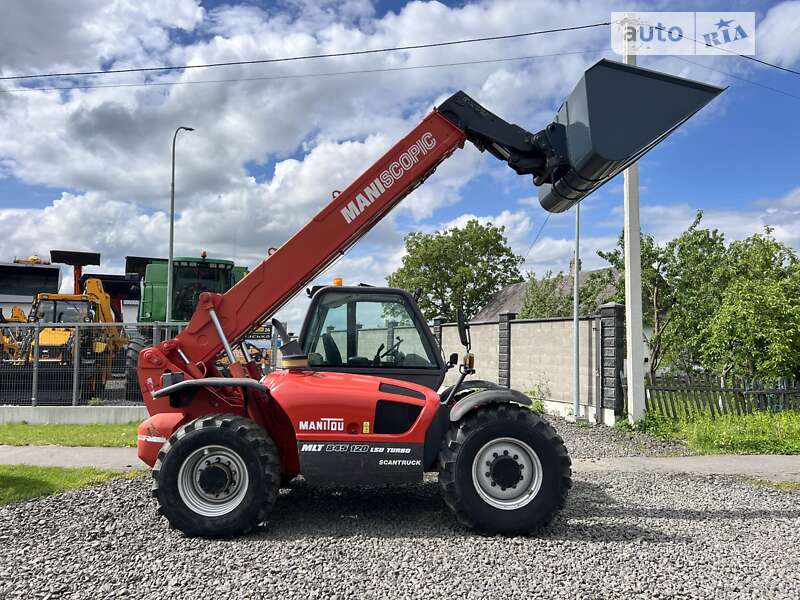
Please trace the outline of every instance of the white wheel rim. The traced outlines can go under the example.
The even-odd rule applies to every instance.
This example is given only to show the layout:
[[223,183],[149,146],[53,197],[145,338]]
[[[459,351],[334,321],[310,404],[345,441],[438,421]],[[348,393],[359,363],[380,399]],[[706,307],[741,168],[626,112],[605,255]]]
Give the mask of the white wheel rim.
[[178,474],[178,492],[181,499],[189,509],[197,514],[208,517],[218,517],[228,514],[240,505],[248,489],[249,477],[245,462],[238,453],[226,447],[214,445],[208,445],[195,450],[182,464]]
[[529,445],[515,438],[505,437],[492,440],[484,445],[478,452],[473,460],[472,471],[473,484],[477,493],[487,504],[502,510],[514,510],[524,507],[534,499],[541,488],[543,475],[541,463],[537,454]]

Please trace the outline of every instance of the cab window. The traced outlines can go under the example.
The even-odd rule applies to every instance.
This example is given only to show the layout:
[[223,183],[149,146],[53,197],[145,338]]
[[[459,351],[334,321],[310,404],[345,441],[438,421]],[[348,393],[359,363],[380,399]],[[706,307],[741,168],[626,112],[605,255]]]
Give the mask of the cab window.
[[57,301],[56,306],[56,322],[63,323],[79,323],[91,321],[90,308],[89,303],[82,301]]
[[92,320],[92,316],[88,302],[84,301],[52,300],[42,300],[37,305],[36,310],[35,319],[42,322],[63,323],[81,323]]
[[413,313],[402,296],[390,294],[361,294],[331,292],[324,295],[318,302],[305,342],[305,351],[309,358],[309,364],[317,366],[375,368],[437,369],[438,365],[427,338],[422,333]]

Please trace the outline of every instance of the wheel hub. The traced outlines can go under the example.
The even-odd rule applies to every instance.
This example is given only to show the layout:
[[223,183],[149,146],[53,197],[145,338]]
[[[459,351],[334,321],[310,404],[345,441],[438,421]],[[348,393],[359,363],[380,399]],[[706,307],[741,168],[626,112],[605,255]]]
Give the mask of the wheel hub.
[[236,451],[227,447],[214,445],[200,448],[189,455],[180,467],[178,478],[178,492],[185,505],[195,513],[209,517],[222,516],[234,510],[242,501],[247,491],[249,477],[244,460]]
[[489,468],[491,481],[502,488],[516,487],[519,482],[523,479],[521,465],[512,455],[504,454],[494,458]]
[[202,467],[198,469],[200,471],[198,479],[198,483],[201,490],[210,495],[218,495],[228,490],[234,480],[232,471],[229,466],[217,463],[208,465],[204,468]]
[[473,461],[472,477],[475,490],[481,499],[491,506],[503,510],[515,510],[527,505],[535,498],[541,488],[543,475],[541,463],[537,454],[528,444],[516,438],[504,437],[488,441],[477,453]]

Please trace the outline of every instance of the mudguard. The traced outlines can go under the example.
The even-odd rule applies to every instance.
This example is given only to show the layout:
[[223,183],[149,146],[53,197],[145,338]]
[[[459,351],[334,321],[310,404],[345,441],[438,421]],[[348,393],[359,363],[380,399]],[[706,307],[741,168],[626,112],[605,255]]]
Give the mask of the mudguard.
[[[467,393],[473,393],[477,390],[496,389],[504,389],[496,383],[484,380],[467,379],[461,385],[455,395],[456,398]],[[440,398],[448,398],[451,391],[454,386],[449,386],[440,392]]]
[[450,422],[458,422],[465,414],[474,409],[485,404],[514,403],[527,406],[531,406],[531,400],[525,395],[517,390],[509,389],[489,389],[471,394],[460,400],[453,406],[450,412]]
[[172,412],[168,413],[159,413],[150,417],[139,425],[137,435],[137,455],[148,466],[153,467],[162,446],[174,432],[179,427],[188,420],[187,415],[181,412]]

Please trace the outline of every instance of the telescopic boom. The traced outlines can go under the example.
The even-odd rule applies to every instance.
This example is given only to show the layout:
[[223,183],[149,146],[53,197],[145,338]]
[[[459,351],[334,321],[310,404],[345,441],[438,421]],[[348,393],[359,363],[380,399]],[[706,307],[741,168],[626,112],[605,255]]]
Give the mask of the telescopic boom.
[[[215,364],[223,350],[228,357],[232,377],[248,376],[244,367],[236,362],[231,349],[253,329],[274,313],[366,233],[467,140],[501,160],[520,175],[532,175],[534,183],[548,190],[541,200],[544,207],[558,213],[580,201],[661,140],[723,90],[671,76],[603,60],[588,70],[553,122],[534,134],[491,113],[463,92],[458,92],[445,101],[342,192],[335,195],[315,217],[225,294],[203,293],[189,324],[174,338],[141,352],[139,360],[139,381],[146,401],[160,385],[160,375],[171,372],[171,381],[218,376]],[[634,110],[623,102],[609,102],[627,90],[619,88],[620,80],[632,96],[651,95],[650,103]],[[207,391],[222,398],[226,394],[215,388]],[[628,130],[625,126],[629,120],[635,125]]]

